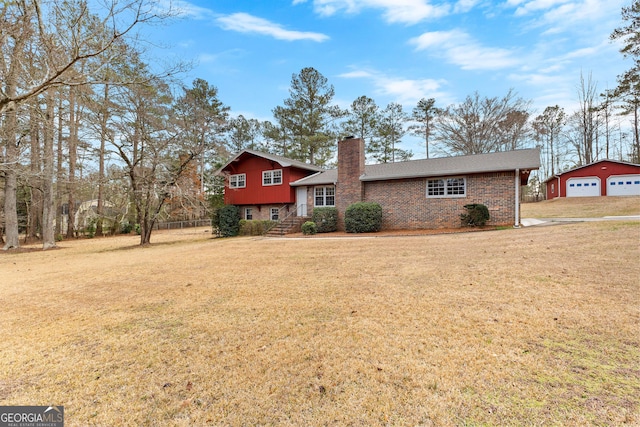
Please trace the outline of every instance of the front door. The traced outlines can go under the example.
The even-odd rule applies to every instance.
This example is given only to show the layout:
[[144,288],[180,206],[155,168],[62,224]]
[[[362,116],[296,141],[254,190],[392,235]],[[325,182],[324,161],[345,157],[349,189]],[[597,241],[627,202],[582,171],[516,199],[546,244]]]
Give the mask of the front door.
[[297,187],[296,192],[297,212],[297,216],[302,217],[307,217],[307,187]]

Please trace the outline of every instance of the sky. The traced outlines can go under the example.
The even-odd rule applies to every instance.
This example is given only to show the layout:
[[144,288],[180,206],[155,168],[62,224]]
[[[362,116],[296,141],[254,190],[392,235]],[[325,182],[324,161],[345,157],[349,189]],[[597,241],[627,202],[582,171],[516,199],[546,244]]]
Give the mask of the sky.
[[[409,114],[421,98],[435,98],[438,108],[458,103],[477,91],[482,97],[503,97],[511,88],[523,99],[531,100],[534,115],[541,114],[545,107],[558,104],[569,113],[577,108],[581,74],[595,83],[600,92],[616,86],[616,77],[632,66],[619,52],[619,45],[609,40],[612,30],[622,25],[619,11],[631,1],[613,0],[458,0],[454,1],[398,0],[172,0],[172,6],[179,16],[163,26],[152,29],[149,35],[161,49],[162,59],[192,61],[194,67],[181,78],[188,87],[195,78],[202,78],[218,88],[220,100],[231,109],[231,115],[273,121],[272,110],[288,99],[291,77],[306,67],[314,67],[335,87],[334,103],[346,109],[358,96],[369,96],[382,108],[393,102],[401,104]],[[417,140],[407,140],[403,148],[412,150],[415,158],[425,158],[425,150]]]

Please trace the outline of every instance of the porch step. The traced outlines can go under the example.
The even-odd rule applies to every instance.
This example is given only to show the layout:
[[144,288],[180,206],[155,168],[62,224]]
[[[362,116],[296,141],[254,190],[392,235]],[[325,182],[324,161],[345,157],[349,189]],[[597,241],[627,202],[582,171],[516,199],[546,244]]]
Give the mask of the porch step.
[[304,222],[309,220],[309,217],[290,217],[278,223],[268,231],[265,235],[267,237],[279,237],[284,235],[301,231],[301,226]]

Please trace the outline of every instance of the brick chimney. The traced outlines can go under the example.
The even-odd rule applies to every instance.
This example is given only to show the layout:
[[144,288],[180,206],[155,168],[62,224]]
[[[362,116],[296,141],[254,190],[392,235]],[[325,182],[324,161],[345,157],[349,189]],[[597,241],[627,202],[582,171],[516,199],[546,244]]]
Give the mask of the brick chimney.
[[363,139],[350,137],[338,142],[338,180],[336,186],[336,207],[338,211],[338,230],[344,231],[344,214],[348,206],[352,204],[363,200],[364,192],[364,187],[362,182],[359,177],[364,174],[365,160],[365,145]]

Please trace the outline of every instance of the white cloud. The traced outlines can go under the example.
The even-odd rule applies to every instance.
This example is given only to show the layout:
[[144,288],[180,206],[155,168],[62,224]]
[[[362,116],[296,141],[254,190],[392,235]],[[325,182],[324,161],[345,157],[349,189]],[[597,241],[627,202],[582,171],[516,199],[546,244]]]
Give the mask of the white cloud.
[[233,13],[235,14],[221,16],[215,19],[223,29],[245,33],[252,33],[270,36],[277,39],[289,41],[304,40],[309,40],[317,42],[323,42],[330,38],[326,35],[321,33],[296,31],[284,29],[281,25],[269,21],[262,18],[256,17],[246,13]]
[[158,0],[156,6],[165,13],[168,13],[182,18],[203,19],[210,18],[214,13],[210,10],[202,7],[196,6],[186,1],[180,0]]
[[619,22],[620,10],[627,0],[511,0],[507,2],[507,7],[515,7],[514,15],[521,18],[526,18],[530,20],[524,27],[547,27],[545,34],[557,34],[563,32],[574,32],[593,33],[605,29],[610,32]]
[[393,102],[397,102],[408,107],[413,108],[421,98],[436,98],[440,102],[448,102],[452,99],[450,95],[442,90],[442,87],[448,83],[444,80],[428,79],[411,79],[392,77],[380,72],[360,69],[341,74],[337,77],[354,79],[358,78],[370,80],[374,86],[375,94],[389,99]]
[[515,57],[515,52],[502,48],[487,47],[482,45],[465,32],[460,30],[445,31],[428,32],[410,40],[410,44],[416,45],[416,50],[427,50],[440,57],[444,58],[448,62],[457,65],[466,70],[493,70],[511,67],[518,65],[521,61]]
[[[315,12],[325,16],[330,16],[342,11],[349,14],[355,14],[365,9],[383,9],[383,15],[388,22],[392,23],[415,24],[424,20],[437,18],[448,15],[451,9],[448,4],[443,4],[433,5],[427,0],[312,0]],[[304,0],[294,0],[294,4],[305,2]],[[468,2],[471,0],[462,0]]]
[[569,2],[569,0],[531,0],[533,1],[519,3],[522,4],[516,9],[515,14],[517,16],[521,16],[529,14],[537,11],[550,9],[563,4]]

